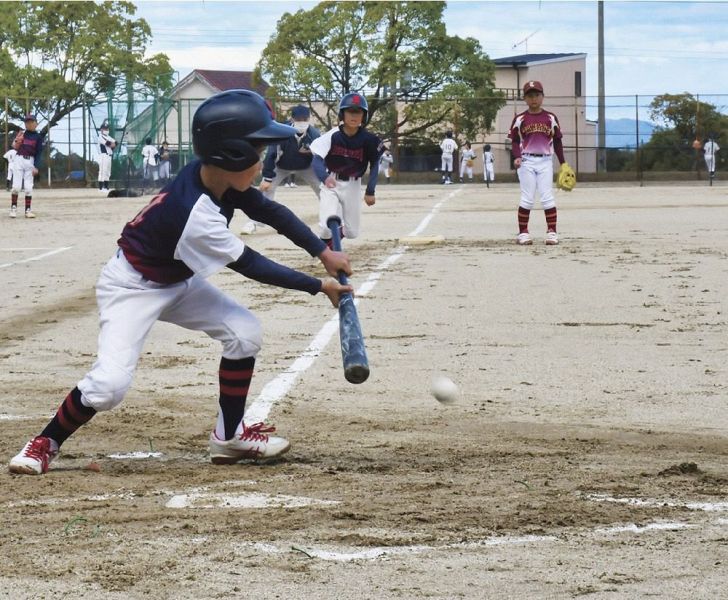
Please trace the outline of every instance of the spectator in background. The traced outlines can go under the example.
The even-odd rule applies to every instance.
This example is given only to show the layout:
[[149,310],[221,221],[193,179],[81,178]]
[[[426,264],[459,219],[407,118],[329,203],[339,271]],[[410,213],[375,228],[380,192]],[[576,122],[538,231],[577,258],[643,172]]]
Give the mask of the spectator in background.
[[152,145],[152,140],[149,136],[145,141],[145,145],[142,150],[143,166],[143,178],[146,186],[148,181],[156,182],[158,179],[158,174],[159,154],[156,146]]
[[380,159],[380,171],[386,177],[387,183],[391,183],[391,172],[394,159],[389,148],[385,148],[385,149]]
[[111,171],[113,151],[116,145],[116,141],[109,135],[109,124],[105,120],[100,127],[98,140],[99,146],[99,153],[98,157],[99,171],[98,177],[99,191],[108,195],[109,189],[109,182]]
[[7,167],[6,186],[6,191],[10,191],[12,186],[12,169],[14,157],[17,155],[17,151],[12,147],[4,154],[4,158],[8,163]]
[[164,183],[169,181],[171,172],[170,167],[170,154],[168,141],[167,143],[166,139],[158,149],[159,161],[159,179]]
[[710,136],[703,147],[704,157],[707,169],[710,177],[714,177],[716,168],[716,153],[720,150],[720,146],[714,141],[713,136]]

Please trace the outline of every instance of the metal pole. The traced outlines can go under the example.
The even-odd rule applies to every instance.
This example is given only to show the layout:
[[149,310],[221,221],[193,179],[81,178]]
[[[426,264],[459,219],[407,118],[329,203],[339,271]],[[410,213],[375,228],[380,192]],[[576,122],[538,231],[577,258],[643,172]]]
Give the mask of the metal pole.
[[602,172],[606,171],[605,149],[606,143],[605,87],[604,54],[604,4],[603,0],[599,0],[598,3],[598,100],[598,120],[599,124],[598,143],[598,165],[597,170]]

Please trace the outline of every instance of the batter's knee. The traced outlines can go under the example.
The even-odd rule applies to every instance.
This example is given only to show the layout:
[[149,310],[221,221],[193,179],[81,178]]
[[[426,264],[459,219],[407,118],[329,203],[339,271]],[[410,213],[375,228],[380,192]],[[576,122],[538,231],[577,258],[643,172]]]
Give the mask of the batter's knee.
[[223,355],[228,358],[235,359],[245,358],[257,355],[262,347],[263,336],[262,331],[262,327],[259,320],[249,312],[245,311],[244,313],[229,316],[225,322],[225,334],[220,340],[223,346]]
[[97,411],[107,411],[113,409],[121,403],[132,382],[133,374],[116,365],[106,364],[101,365],[97,363],[93,369],[79,382],[78,387],[82,393],[86,404]]
[[533,199],[522,195],[519,203],[519,207],[523,208],[529,211],[533,209],[534,202]]
[[543,194],[541,198],[541,205],[544,210],[550,209],[555,207],[555,198],[552,192],[550,191]]

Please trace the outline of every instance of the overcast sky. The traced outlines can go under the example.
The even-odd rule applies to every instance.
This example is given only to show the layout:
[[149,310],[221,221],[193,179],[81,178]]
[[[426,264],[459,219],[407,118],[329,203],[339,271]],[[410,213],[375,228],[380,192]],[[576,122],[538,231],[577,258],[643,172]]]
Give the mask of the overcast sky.
[[[696,2],[629,1],[605,0],[605,75],[607,95],[652,95],[665,93],[728,94],[728,1]],[[283,13],[311,9],[317,2],[266,1],[262,2],[216,1],[212,0],[166,1],[136,1],[138,16],[148,21],[153,33],[152,52],[166,52],[181,78],[195,68],[251,71]],[[597,95],[597,0],[571,1],[536,0],[532,1],[448,1],[445,16],[448,34],[476,38],[491,59],[525,53],[587,52],[586,94]]]

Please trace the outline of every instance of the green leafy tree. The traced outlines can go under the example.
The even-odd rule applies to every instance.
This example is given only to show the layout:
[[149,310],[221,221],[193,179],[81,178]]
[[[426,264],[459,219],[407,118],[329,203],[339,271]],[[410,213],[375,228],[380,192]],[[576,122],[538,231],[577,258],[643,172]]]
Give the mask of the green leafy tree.
[[495,67],[475,39],[447,35],[443,19],[444,2],[322,2],[312,9],[283,14],[256,68],[256,76],[272,85],[271,95],[280,100],[302,100],[308,102],[315,117],[326,126],[337,124],[338,100],[349,91],[362,91],[369,101],[371,126],[385,139],[440,139],[444,130],[452,128],[464,139],[473,139],[491,128],[497,111],[505,101],[494,88]]
[[663,171],[700,169],[704,167],[701,150],[693,148],[692,144],[694,140],[704,141],[709,136],[722,139],[728,139],[728,116],[721,114],[713,104],[703,102],[689,93],[667,94],[656,96],[650,106],[650,117],[661,126],[651,137],[650,141],[642,147],[642,165],[645,170]]
[[21,120],[24,112],[31,110],[38,114],[45,132],[70,113],[86,104],[94,103],[110,98],[118,98],[127,92],[127,82],[133,82],[138,91],[159,93],[171,89],[173,72],[165,54],[144,58],[145,51],[151,37],[151,31],[145,20],[132,18],[137,10],[133,3],[121,1],[91,2],[0,2],[0,93],[9,98],[8,118]]

